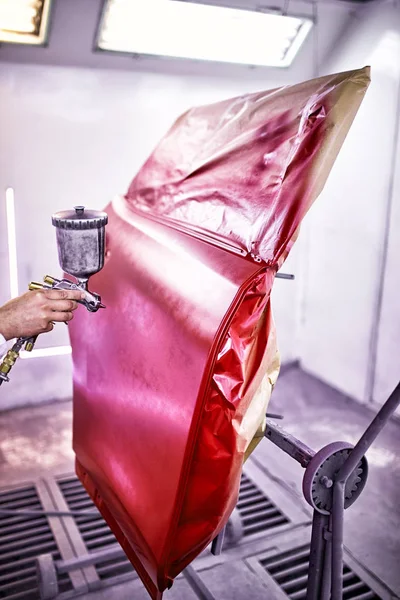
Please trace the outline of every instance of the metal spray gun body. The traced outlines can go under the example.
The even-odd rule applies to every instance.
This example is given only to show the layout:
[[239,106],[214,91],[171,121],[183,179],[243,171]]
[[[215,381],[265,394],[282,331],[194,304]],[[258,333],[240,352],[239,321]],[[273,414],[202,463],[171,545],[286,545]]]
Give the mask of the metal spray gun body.
[[[28,290],[49,289],[79,290],[85,293],[84,299],[77,301],[84,305],[89,312],[96,312],[100,308],[105,308],[99,295],[88,290],[88,281],[90,276],[100,271],[104,267],[105,245],[105,227],[108,221],[108,217],[106,213],[93,210],[86,210],[84,206],[76,206],[73,211],[63,211],[56,213],[52,216],[52,222],[56,229],[59,263],[64,272],[76,278],[76,282],[65,278],[60,280],[50,276],[44,276],[44,283],[31,282]],[[32,351],[38,336],[30,337],[19,337],[0,363],[0,387],[4,381],[9,381],[9,373],[16,361],[21,350],[25,346],[25,351]]]

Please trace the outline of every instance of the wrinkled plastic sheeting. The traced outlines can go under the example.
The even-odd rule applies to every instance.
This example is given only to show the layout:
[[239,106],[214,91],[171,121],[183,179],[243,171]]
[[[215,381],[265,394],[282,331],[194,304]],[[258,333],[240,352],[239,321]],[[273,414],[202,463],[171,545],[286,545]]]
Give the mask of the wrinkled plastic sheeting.
[[192,109],[180,117],[160,143],[132,182],[126,197],[131,205],[144,211],[185,224],[193,229],[197,227],[237,244],[240,248],[270,264],[278,264],[307,209],[320,193],[367,88],[369,80],[369,67],[363,69],[322,77],[297,85],[242,96],[212,105]]
[[117,198],[108,208],[106,267],[91,279],[91,288],[100,293],[108,309],[96,315],[96,326],[88,312],[80,310],[70,325],[74,370],[74,446],[79,476],[154,599],[159,598],[176,576],[205,548],[226,523],[237,499],[243,462],[260,438],[268,403],[280,367],[269,296],[276,271],[290,250],[305,212],[321,190],[368,86],[370,70],[366,69],[320,78],[303,84],[255,94],[191,110],[179,118],[134,179],[125,198]]

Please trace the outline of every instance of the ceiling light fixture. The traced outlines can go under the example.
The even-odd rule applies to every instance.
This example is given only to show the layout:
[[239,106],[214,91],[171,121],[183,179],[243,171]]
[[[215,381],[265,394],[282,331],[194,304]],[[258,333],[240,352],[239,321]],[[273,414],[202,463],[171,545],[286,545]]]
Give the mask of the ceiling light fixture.
[[46,42],[50,10],[51,0],[0,0],[0,42],[21,44],[42,45]]
[[148,0],[141,2],[134,0],[106,0],[99,29],[97,45],[98,49],[125,53],[235,63],[257,66],[289,67],[307,36],[313,24],[311,19],[204,4],[174,0]]

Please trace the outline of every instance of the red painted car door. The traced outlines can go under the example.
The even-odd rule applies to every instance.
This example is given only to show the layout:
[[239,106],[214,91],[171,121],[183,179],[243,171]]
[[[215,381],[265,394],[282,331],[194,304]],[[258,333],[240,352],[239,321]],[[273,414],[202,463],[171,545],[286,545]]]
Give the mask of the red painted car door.
[[263,419],[279,366],[275,332],[270,305],[270,294],[275,275],[290,250],[304,214],[320,192],[368,86],[369,70],[362,69],[262,93],[250,94],[209,106],[192,109],[179,118],[136,176],[125,197],[116,198],[108,207],[107,250],[105,268],[90,280],[92,289],[101,294],[107,309],[92,317],[80,309],[70,326],[74,368],[74,447],[78,474],[154,599],[159,598],[177,575],[200,553],[223,527],[236,503],[244,455]]

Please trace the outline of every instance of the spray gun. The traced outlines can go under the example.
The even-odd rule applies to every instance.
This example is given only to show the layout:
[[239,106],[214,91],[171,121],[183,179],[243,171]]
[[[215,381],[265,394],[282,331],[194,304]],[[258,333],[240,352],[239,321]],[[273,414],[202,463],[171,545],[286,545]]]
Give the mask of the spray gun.
[[[63,211],[56,213],[52,216],[52,223],[56,229],[59,264],[64,272],[74,277],[76,281],[65,278],[58,279],[48,275],[44,277],[44,283],[33,282],[29,283],[29,290],[48,289],[78,290],[84,293],[84,298],[78,302],[86,307],[89,312],[97,312],[98,309],[106,307],[101,303],[100,295],[88,290],[88,281],[90,276],[100,271],[104,267],[105,245],[105,227],[109,218],[106,213],[93,210],[86,210],[84,206],[76,206],[73,211]],[[31,337],[19,337],[0,363],[0,387],[4,381],[9,381],[9,373],[16,361],[22,348],[29,352],[33,350],[38,335]]]

